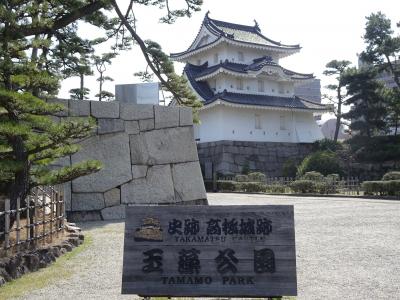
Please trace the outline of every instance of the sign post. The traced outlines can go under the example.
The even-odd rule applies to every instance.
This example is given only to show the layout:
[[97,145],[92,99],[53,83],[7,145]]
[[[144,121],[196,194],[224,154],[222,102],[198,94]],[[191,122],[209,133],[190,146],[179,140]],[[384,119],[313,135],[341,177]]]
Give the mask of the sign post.
[[126,217],[122,290],[122,294],[137,294],[143,296],[168,296],[237,297],[297,296],[295,240],[293,206],[275,205],[273,206],[135,206],[126,208]]

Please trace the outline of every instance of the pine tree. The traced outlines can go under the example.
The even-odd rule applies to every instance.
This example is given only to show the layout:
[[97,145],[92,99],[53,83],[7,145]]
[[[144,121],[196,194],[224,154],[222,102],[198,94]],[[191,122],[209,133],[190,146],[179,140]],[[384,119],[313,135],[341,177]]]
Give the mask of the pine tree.
[[96,78],[99,83],[99,93],[94,96],[99,98],[97,99],[100,101],[104,100],[109,101],[113,100],[114,96],[114,94],[110,92],[103,89],[103,84],[107,81],[113,81],[113,78],[104,75],[107,69],[106,66],[110,64],[111,64],[111,59],[115,58],[116,54],[117,53],[104,53],[100,56],[98,56],[94,55],[92,58],[100,77]]
[[385,118],[387,114],[387,109],[386,100],[382,93],[382,89],[384,88],[384,84],[376,79],[377,72],[370,69],[362,69],[358,70],[354,68],[348,70],[346,74],[342,77],[343,83],[346,87],[348,97],[344,104],[352,106],[349,112],[343,115],[346,118],[351,120],[350,129],[359,132],[360,135],[370,138],[375,135],[381,134],[387,130],[387,122]]
[[[70,155],[79,150],[76,141],[90,134],[94,125],[92,121],[62,120],[61,122],[54,116],[66,108],[50,101],[57,95],[60,81],[72,75],[88,73],[76,68],[88,66],[82,59],[93,50],[93,45],[115,38],[114,51],[129,48],[135,42],[139,45],[152,70],[164,85],[180,103],[199,108],[199,101],[191,92],[183,79],[175,74],[172,63],[156,44],[145,45],[140,37],[134,30],[133,4],[160,6],[168,10],[164,21],[170,23],[180,16],[190,16],[192,11],[199,11],[202,0],[185,0],[187,8],[180,10],[169,10],[168,0],[134,0],[129,2],[127,12],[124,16],[114,0],[45,0],[37,1],[25,0],[13,1],[5,0],[0,2],[0,192],[0,196],[8,197],[11,201],[11,209],[15,209],[18,198],[24,200],[32,187],[39,185],[62,183],[99,170],[100,162],[90,161],[55,170],[50,164],[63,156]],[[105,37],[95,40],[89,40],[79,37],[77,21],[87,22],[105,31]],[[85,91],[82,83],[76,96],[83,99]],[[111,18],[106,15],[114,9],[119,18]],[[131,37],[126,36],[126,30],[130,31]],[[167,79],[162,78],[167,74]]]
[[[64,120],[60,122],[55,115],[66,108],[51,101],[57,94],[61,77],[65,77],[74,61],[75,55],[84,52],[87,45],[77,35],[77,26],[73,22],[87,14],[94,14],[102,5],[77,1],[3,1],[0,7],[0,19],[2,20],[0,28],[0,196],[10,198],[11,209],[15,209],[18,197],[23,203],[31,188],[40,185],[62,183],[99,170],[101,165],[98,161],[86,161],[67,167],[56,169],[50,165],[61,157],[75,153],[79,149],[75,141],[90,134],[94,126],[93,121]],[[73,49],[66,50],[66,45],[74,45]],[[101,16],[97,13],[93,18]],[[5,223],[0,223],[1,228]]]
[[328,96],[324,96],[336,105],[335,113],[336,117],[336,123],[334,137],[334,141],[337,142],[339,132],[342,121],[342,105],[344,104],[345,96],[344,89],[343,76],[351,62],[344,60],[339,61],[337,60],[333,60],[326,64],[326,70],[322,73],[327,76],[336,76],[335,78],[337,83],[328,85],[326,88],[332,91],[336,94],[334,97]]
[[[395,129],[395,135],[397,135],[398,128],[400,121],[400,63],[399,59],[400,55],[400,36],[395,34],[394,30],[392,28],[391,20],[387,18],[383,13],[379,12],[366,17],[367,21],[363,38],[367,48],[361,53],[360,57],[362,61],[368,64],[368,67],[375,69],[378,74],[385,73],[392,77],[395,84],[391,87],[387,86],[382,90],[384,97],[387,97],[386,101],[388,112],[387,120],[391,123],[389,125]],[[400,23],[396,25],[400,28]]]

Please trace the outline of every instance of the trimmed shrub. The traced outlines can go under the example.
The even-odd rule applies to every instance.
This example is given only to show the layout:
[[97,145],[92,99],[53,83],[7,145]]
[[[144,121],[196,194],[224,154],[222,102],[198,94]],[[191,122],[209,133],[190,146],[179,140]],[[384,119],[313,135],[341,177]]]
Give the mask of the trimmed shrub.
[[336,186],[331,182],[323,181],[319,181],[321,182],[316,182],[315,185],[316,192],[320,194],[333,194],[337,192]]
[[320,173],[324,175],[332,174],[333,173],[338,174],[342,174],[342,171],[338,161],[338,158],[335,153],[328,151],[318,151],[307,156],[298,167],[297,174],[300,177],[306,173],[311,171],[315,171]]
[[246,192],[263,192],[266,190],[266,186],[264,184],[257,182],[244,182],[239,185],[241,185],[240,189]]
[[286,191],[286,186],[277,184],[272,184],[274,185],[270,185],[266,186],[266,191],[273,193],[285,193]]
[[382,178],[382,180],[386,181],[389,180],[399,180],[400,178],[400,171],[393,171],[386,173]]
[[314,181],[310,180],[296,180],[289,185],[292,190],[296,193],[315,193],[316,191],[316,184]]
[[390,181],[386,181],[386,186],[388,195],[395,196],[400,196],[400,180],[388,180]]
[[236,181],[239,182],[245,182],[249,181],[249,179],[248,175],[236,175],[235,178]]
[[221,191],[235,191],[237,183],[233,181],[224,180],[221,180],[217,181],[217,189]]
[[251,172],[253,173],[249,173],[248,176],[249,181],[254,182],[264,182],[265,180],[265,175],[263,173],[259,172]]
[[321,173],[314,171],[309,171],[311,172],[307,172],[300,178],[306,180],[318,181],[322,181],[324,178],[324,177]]
[[339,174],[328,174],[325,179],[327,180],[325,181],[332,182],[336,182],[340,181],[340,177]]
[[362,184],[362,189],[363,189],[365,194],[368,195],[372,195],[376,194],[380,195],[383,191],[384,193],[382,181],[364,181]]
[[400,180],[389,180],[387,181],[366,181],[362,183],[362,190],[363,188],[365,194],[370,195],[379,195],[386,196],[384,195],[395,196],[400,196]]

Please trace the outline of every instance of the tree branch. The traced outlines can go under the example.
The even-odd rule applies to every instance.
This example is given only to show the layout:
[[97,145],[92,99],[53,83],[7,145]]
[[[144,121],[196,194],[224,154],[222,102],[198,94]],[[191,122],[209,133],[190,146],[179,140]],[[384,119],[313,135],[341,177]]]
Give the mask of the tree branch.
[[124,16],[121,11],[115,0],[112,0],[111,3],[122,22],[131,34],[132,36],[138,44],[142,52],[147,63],[150,68],[160,81],[173,95],[179,104],[182,104],[182,100],[180,96],[176,93],[174,91],[170,86],[168,82],[163,78],[150,58],[149,54],[148,56],[147,48],[144,42],[131,26],[128,21]]
[[[34,35],[45,34],[49,34],[55,31],[65,27],[81,18],[91,14],[106,6],[106,2],[102,0],[98,0],[93,2],[74,11],[68,14],[57,20],[55,20],[52,26],[44,25],[46,26],[36,26],[28,25],[14,26],[5,33],[11,36],[25,37]],[[5,32],[3,31],[2,36]]]

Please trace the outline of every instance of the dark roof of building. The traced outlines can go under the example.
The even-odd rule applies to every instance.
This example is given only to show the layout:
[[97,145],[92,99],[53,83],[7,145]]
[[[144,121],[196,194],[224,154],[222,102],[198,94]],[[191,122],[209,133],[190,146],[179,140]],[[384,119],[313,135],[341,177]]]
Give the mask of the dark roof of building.
[[223,92],[215,94],[213,90],[209,86],[207,82],[203,81],[196,81],[197,74],[203,71],[205,66],[204,65],[198,66],[187,64],[185,67],[184,71],[192,87],[204,100],[204,105],[210,104],[219,99],[231,103],[236,104],[249,105],[262,106],[279,107],[295,109],[314,110],[318,110],[323,111],[327,110],[327,106],[322,104],[315,103],[296,96],[292,97],[285,97],[265,95],[257,95],[237,93],[229,92],[225,90]]
[[214,34],[217,38],[211,42],[197,47],[193,49],[192,48],[201,31],[200,29],[191,46],[186,51],[175,53],[171,53],[171,57],[175,58],[192,52],[193,51],[208,47],[218,43],[223,38],[244,44],[259,46],[266,46],[281,49],[298,51],[300,48],[299,44],[293,45],[286,45],[268,38],[263,35],[256,21],[254,26],[243,25],[212,19],[209,16],[209,12],[207,12],[202,23],[210,32]]
[[314,78],[313,74],[305,74],[296,72],[286,69],[274,62],[273,62],[271,57],[265,56],[260,58],[254,59],[252,63],[248,65],[244,64],[230,62],[226,60],[210,67],[208,67],[208,62],[207,62],[199,67],[203,68],[196,74],[195,78],[200,78],[207,75],[211,74],[215,72],[221,68],[227,70],[238,73],[246,74],[250,71],[257,71],[261,70],[265,66],[271,66],[279,68],[283,71],[283,73],[289,76],[293,79],[300,79],[298,80],[306,79],[310,79]]

